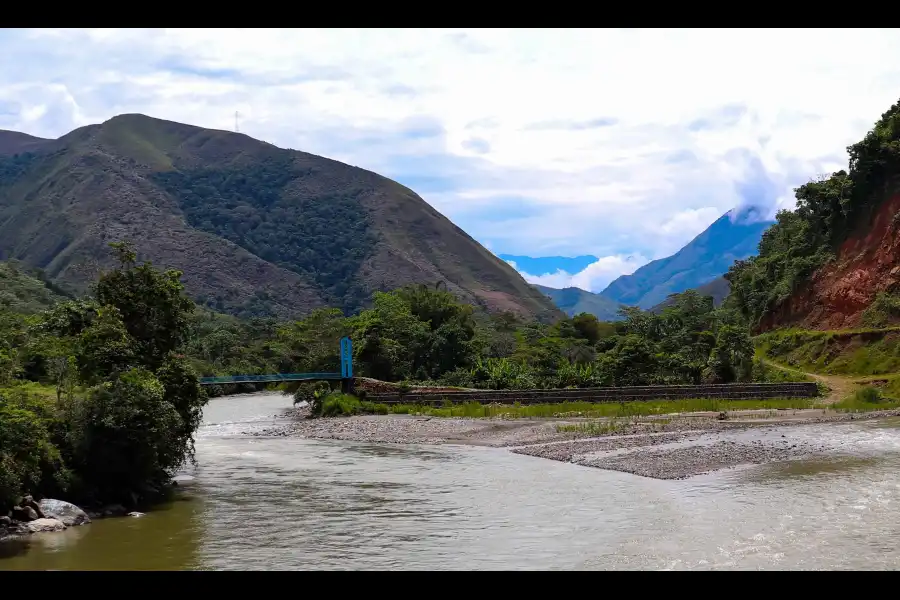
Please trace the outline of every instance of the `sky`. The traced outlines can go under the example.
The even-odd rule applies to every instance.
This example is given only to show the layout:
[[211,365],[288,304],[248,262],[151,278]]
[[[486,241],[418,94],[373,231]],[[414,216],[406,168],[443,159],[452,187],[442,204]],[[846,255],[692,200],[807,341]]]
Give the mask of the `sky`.
[[381,173],[410,187],[493,252],[534,257],[593,255],[599,260],[579,273],[552,273],[553,283],[600,291],[609,281],[655,258],[671,255],[731,207],[753,204],[771,212],[794,204],[792,188],[846,165],[846,146],[861,139],[877,118],[900,97],[900,33],[896,30],[633,30],[420,30],[222,30],[0,30],[0,127],[49,138],[124,113],[138,113],[211,128],[234,129],[237,110],[239,131],[277,145],[322,155]]

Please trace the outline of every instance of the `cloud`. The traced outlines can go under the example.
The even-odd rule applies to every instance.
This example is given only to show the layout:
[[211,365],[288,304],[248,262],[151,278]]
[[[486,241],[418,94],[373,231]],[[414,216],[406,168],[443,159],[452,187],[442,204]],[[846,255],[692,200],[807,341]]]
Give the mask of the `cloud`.
[[561,270],[551,274],[534,275],[521,271],[514,261],[507,261],[512,267],[517,269],[528,282],[554,288],[576,287],[587,291],[600,292],[607,287],[609,283],[621,275],[629,274],[650,261],[642,256],[605,256],[590,264],[583,270],[574,274]]
[[219,129],[233,129],[235,111],[239,111],[241,132],[278,145],[321,154],[389,176],[412,188],[469,233],[498,252],[529,255],[664,256],[673,252],[733,207],[755,206],[767,214],[794,204],[792,189],[820,174],[846,167],[846,146],[859,140],[900,94],[900,73],[889,58],[900,57],[900,36],[893,30],[496,30],[368,30],[188,29],[16,30],[0,30],[0,127],[49,138],[129,111]]

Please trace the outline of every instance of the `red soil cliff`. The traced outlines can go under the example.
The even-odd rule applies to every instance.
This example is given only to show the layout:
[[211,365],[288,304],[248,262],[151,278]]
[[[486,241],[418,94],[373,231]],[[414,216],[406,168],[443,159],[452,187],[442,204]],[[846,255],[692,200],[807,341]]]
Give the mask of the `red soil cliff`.
[[873,301],[879,292],[893,292],[900,281],[900,195],[895,195],[878,208],[872,218],[861,223],[841,246],[836,260],[819,269],[808,282],[777,310],[763,319],[760,329],[764,331],[778,327],[791,326],[820,330],[853,328],[860,326],[862,313]]

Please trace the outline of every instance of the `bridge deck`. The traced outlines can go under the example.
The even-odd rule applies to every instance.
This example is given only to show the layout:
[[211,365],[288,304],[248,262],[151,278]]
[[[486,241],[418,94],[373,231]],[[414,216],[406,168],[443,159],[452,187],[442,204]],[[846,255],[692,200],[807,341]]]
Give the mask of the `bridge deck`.
[[289,373],[285,374],[245,375],[210,377],[200,377],[199,381],[201,385],[207,385],[237,383],[257,383],[299,381],[336,380],[341,380],[343,376],[339,373]]

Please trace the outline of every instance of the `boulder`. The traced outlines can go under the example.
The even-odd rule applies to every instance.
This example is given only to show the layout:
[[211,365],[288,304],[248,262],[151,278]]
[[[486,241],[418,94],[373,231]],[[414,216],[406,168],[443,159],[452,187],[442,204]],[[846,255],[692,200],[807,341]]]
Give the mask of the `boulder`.
[[51,499],[45,499],[40,502],[40,507],[45,516],[50,518],[59,520],[68,527],[86,524],[90,524],[91,520],[87,513],[76,505],[64,501]]
[[29,507],[33,509],[37,515],[38,518],[45,518],[46,515],[43,514],[41,509],[38,503],[34,499],[31,495],[25,495],[22,499],[19,505],[23,507]]
[[12,521],[10,517],[3,515],[4,516],[0,516],[0,527],[9,527],[12,525]]
[[145,513],[134,511],[133,512],[129,512],[126,516],[131,517],[143,517]]
[[62,521],[51,518],[40,518],[26,524],[27,529],[30,533],[53,532],[62,531],[66,529],[66,525]]
[[36,511],[32,508],[27,506],[25,507],[21,507],[17,506],[12,509],[11,513],[14,520],[25,522],[36,521],[39,517]]

